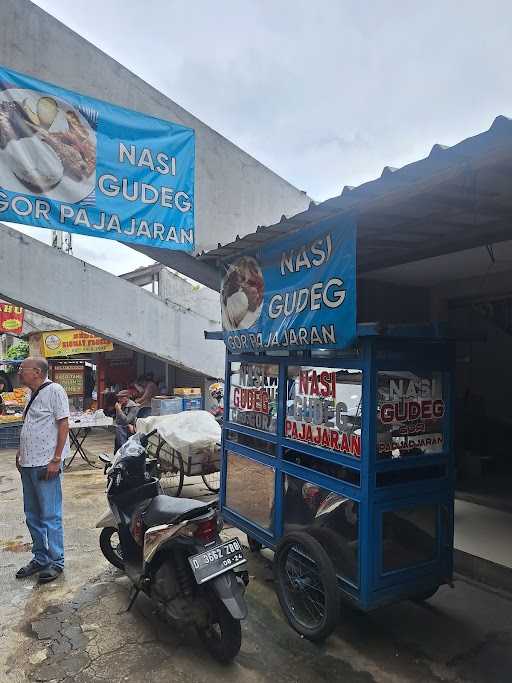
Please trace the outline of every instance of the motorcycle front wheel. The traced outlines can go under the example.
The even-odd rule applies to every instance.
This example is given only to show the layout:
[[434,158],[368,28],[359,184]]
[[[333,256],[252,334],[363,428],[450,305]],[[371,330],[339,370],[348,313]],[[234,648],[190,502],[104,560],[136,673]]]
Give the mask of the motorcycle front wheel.
[[118,529],[113,527],[106,527],[102,529],[100,536],[100,548],[106,559],[114,566],[123,571],[125,570],[118,533]]
[[222,663],[228,663],[236,657],[241,647],[241,626],[240,621],[233,618],[225,606],[216,596],[212,596],[211,603],[210,622],[207,628],[198,629],[199,636],[206,648],[215,659]]

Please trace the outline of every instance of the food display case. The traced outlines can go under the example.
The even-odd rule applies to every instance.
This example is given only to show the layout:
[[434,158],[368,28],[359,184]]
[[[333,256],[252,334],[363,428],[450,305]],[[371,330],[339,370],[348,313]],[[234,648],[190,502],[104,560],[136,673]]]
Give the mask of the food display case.
[[374,325],[357,325],[357,341],[349,349],[227,355],[225,383],[226,390],[222,450],[221,505],[224,518],[248,534],[251,550],[267,547],[275,551],[276,587],[282,608],[294,629],[314,640],[325,638],[333,628],[339,616],[339,600],[344,598],[365,611],[401,599],[428,599],[441,585],[452,581],[454,470],[451,418],[454,344],[440,337],[436,328],[390,328],[385,331]]

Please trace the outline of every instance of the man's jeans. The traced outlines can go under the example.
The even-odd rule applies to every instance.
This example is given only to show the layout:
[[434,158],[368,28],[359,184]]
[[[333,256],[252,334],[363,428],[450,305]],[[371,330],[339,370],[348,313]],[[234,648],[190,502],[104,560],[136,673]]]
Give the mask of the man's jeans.
[[116,453],[119,448],[125,443],[129,437],[128,428],[126,425],[115,425],[115,436],[114,453]]
[[46,473],[46,467],[21,467],[21,473],[26,521],[33,541],[32,551],[36,562],[43,566],[52,565],[64,569],[64,544],[62,520],[62,503],[61,474],[49,480],[39,479],[42,473]]

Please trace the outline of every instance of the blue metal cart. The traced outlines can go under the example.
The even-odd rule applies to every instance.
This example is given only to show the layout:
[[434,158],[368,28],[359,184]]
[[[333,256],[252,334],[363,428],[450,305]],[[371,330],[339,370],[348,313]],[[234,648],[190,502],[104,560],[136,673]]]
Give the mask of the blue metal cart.
[[451,583],[453,564],[454,459],[451,422],[453,389],[454,345],[440,336],[436,328],[389,328],[384,332],[374,325],[358,325],[357,343],[345,352],[315,351],[227,355],[221,477],[221,505],[224,518],[247,534],[253,551],[265,546],[273,549],[276,587],[281,606],[292,627],[313,641],[325,638],[335,627],[343,597],[364,611],[403,599],[428,599],[442,584]]

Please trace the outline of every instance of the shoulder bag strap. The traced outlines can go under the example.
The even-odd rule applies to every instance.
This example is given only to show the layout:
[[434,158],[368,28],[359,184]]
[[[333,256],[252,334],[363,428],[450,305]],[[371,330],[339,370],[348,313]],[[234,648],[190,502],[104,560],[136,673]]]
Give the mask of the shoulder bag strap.
[[26,407],[24,411],[23,416],[25,418],[33,402],[41,390],[47,386],[49,386],[52,382],[49,381],[44,383],[34,392],[33,392],[28,404]]

